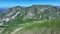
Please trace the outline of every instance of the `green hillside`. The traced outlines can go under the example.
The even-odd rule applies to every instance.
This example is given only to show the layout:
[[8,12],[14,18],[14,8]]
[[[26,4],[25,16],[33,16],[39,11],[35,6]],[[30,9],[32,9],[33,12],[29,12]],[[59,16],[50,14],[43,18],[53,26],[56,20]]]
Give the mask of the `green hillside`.
[[56,19],[54,20],[49,20],[41,22],[38,22],[38,21],[35,23],[33,23],[29,24],[22,29],[17,32],[16,34],[60,34],[60,19]]
[[[60,19],[56,19],[52,20],[48,20],[36,21],[27,22],[23,21],[19,21],[22,23],[16,22],[18,23],[13,22],[8,24],[9,25],[5,27],[1,27],[1,28],[5,28],[5,30],[0,34],[60,34],[59,31],[60,33]],[[23,22],[24,22],[24,23],[23,24]]]

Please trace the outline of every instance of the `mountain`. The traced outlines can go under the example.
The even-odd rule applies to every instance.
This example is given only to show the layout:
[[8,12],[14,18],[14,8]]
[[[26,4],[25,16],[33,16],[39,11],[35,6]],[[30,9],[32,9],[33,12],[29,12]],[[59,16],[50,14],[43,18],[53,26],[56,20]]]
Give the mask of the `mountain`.
[[[60,17],[60,9],[55,7],[56,6],[46,5],[33,5],[29,7],[24,7],[18,6],[10,8],[5,11],[4,12],[2,16],[3,16],[2,19],[2,20],[7,22],[12,19],[18,18],[19,19],[26,20],[30,20],[28,19],[33,20],[43,20],[54,19],[58,17]],[[17,16],[18,16],[18,17],[17,18]]]
[[60,9],[60,6],[54,6],[56,7]]
[[13,21],[10,25],[9,23],[8,26],[6,26],[2,27],[3,32],[2,30],[1,34],[60,34],[60,18],[56,18],[58,19],[48,20],[36,21],[30,22],[29,24],[29,22],[21,24],[22,23],[17,24],[19,23],[13,23]]
[[[21,6],[16,6],[16,7],[13,7],[6,10],[2,14],[0,12],[1,16],[0,16],[0,30],[2,30],[2,32],[0,32],[1,34],[12,34],[13,33],[14,34],[14,32],[17,32],[13,30],[17,30],[18,29],[19,30],[19,29],[22,29],[23,27],[29,26],[30,27],[29,24],[32,24],[33,23],[34,24],[36,22],[38,23],[37,26],[40,25],[40,21],[43,21],[41,22],[42,23],[42,22],[45,22],[45,19],[47,21],[46,24],[50,23],[50,20],[55,20],[56,19],[59,20],[59,19],[57,19],[58,18],[60,17],[60,9],[55,6],[52,6],[52,5],[33,5],[29,7],[21,7]],[[43,27],[45,25],[45,23],[42,24]],[[52,26],[55,27],[55,25],[54,24]],[[17,33],[21,34],[18,31]],[[54,21],[53,23],[55,23]],[[49,22],[48,22],[49,19]],[[57,23],[60,24],[60,23]],[[35,27],[35,26],[33,25]],[[58,21],[57,22],[58,22]],[[48,26],[48,25],[47,25]],[[53,26],[54,25],[54,26]],[[60,26],[60,25],[59,25]],[[41,26],[40,26],[41,27]],[[21,27],[22,27],[22,28]],[[28,27],[27,27],[28,28]],[[14,31],[14,32],[13,32]],[[60,31],[59,31],[60,32]]]

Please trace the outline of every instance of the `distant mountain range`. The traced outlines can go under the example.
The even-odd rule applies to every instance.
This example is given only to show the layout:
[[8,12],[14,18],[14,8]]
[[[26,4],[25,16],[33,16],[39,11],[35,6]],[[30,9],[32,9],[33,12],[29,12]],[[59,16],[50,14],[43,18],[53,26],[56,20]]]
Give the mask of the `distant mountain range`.
[[2,12],[6,10],[5,8],[0,8],[0,12]]
[[60,6],[56,6],[56,7],[60,9]]

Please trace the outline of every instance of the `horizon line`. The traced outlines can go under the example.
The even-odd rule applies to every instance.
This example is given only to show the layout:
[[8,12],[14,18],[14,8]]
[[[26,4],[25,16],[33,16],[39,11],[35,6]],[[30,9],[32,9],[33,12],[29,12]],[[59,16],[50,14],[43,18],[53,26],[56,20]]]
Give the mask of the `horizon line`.
[[27,7],[35,5],[45,5],[56,6],[60,6],[60,5],[56,5],[48,4],[35,4],[31,5],[26,5],[28,6],[18,5],[12,6],[0,7],[1,8],[6,8],[7,7],[8,8],[17,6],[26,7]]

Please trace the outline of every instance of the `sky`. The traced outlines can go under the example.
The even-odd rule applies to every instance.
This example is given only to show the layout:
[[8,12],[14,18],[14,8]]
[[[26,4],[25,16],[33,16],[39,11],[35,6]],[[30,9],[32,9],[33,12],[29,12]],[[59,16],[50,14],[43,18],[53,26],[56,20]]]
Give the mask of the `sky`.
[[0,7],[4,8],[8,7],[21,6],[28,7],[26,6],[37,5],[51,5],[60,6],[60,0],[0,0]]

